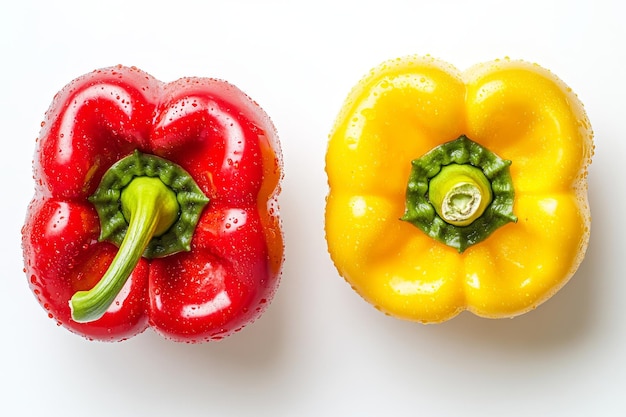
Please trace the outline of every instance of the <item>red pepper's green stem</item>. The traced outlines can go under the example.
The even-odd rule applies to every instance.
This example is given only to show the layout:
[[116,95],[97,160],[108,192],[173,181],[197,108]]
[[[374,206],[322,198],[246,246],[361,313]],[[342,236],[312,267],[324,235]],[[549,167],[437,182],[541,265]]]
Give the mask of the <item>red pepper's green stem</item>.
[[429,198],[439,216],[448,223],[457,226],[465,226],[470,224],[481,216],[492,200],[491,185],[481,170],[470,165],[451,164],[443,167],[439,173],[429,181]]
[[133,179],[121,193],[121,204],[124,215],[129,221],[129,226],[118,252],[107,271],[98,283],[90,291],[80,291],[74,294],[70,301],[70,306],[73,320],[79,322],[90,322],[99,319],[114,301],[137,264],[151,239],[164,233],[174,224],[179,215],[180,208],[175,193],[158,178],[150,177],[138,177]]
[[203,209],[209,201],[190,175],[180,166],[165,159],[136,151],[111,166],[103,176],[95,193],[88,198],[97,211],[100,222],[100,241],[110,241],[119,247],[119,251],[101,280],[90,291],[78,291],[69,301],[73,320],[79,322],[89,322],[97,320],[104,315],[119,293],[142,256],[149,259],[167,256],[183,251],[190,251],[193,234]]

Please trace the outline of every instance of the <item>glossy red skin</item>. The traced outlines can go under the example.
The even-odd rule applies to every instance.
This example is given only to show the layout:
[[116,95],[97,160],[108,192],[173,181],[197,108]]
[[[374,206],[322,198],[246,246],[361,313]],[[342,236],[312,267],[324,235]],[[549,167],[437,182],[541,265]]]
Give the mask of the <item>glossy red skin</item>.
[[[283,242],[276,201],[282,170],[280,147],[274,127],[262,109],[237,88],[223,81],[204,78],[187,78],[166,84],[135,68],[119,66],[95,71],[73,81],[56,95],[43,123],[34,163],[36,193],[29,207],[22,233],[26,272],[32,290],[51,318],[72,331],[94,340],[117,341],[131,337],[150,327],[167,338],[178,341],[193,342],[222,339],[256,319],[266,308],[278,285],[283,256]],[[96,189],[102,176],[113,163],[136,150],[165,158],[183,167],[210,199],[195,230],[190,251],[150,260],[142,258],[115,301],[101,319],[88,324],[72,321],[68,302],[74,292],[91,288],[105,272],[117,249],[112,243],[98,241],[100,226],[96,211],[87,199]]]

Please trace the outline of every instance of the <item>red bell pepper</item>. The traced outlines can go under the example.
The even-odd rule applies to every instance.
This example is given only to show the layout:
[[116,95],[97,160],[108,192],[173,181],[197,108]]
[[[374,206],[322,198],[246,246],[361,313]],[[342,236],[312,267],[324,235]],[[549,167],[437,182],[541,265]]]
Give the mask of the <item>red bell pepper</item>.
[[90,339],[112,341],[127,339],[150,327],[171,340],[191,342],[222,339],[257,318],[265,309],[277,288],[283,259],[283,240],[276,202],[283,170],[279,142],[271,120],[257,104],[230,83],[209,78],[185,78],[166,85],[139,69],[119,66],[92,72],[72,81],[56,95],[43,123],[34,160],[35,196],[30,204],[22,232],[25,269],[32,290],[51,318],[70,330]]

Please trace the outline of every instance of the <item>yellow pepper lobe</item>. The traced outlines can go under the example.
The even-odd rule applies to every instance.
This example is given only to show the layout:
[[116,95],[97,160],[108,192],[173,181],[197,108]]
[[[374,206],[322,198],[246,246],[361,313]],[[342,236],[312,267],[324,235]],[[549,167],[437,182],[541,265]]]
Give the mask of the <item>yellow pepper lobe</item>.
[[[568,282],[582,262],[589,240],[590,221],[586,176],[593,152],[593,133],[580,100],[564,82],[538,65],[505,59],[481,64],[464,72],[431,57],[412,56],[385,62],[360,81],[349,94],[330,135],[326,158],[329,189],[325,215],[325,229],[329,253],[340,275],[367,301],[390,316],[423,323],[443,322],[466,310],[482,317],[497,318],[513,317],[531,310],[547,300]],[[480,170],[491,186],[486,188],[476,178],[457,175],[454,181],[436,177],[454,164],[471,166]],[[474,143],[502,159],[492,166],[484,167],[481,151],[462,161]],[[448,142],[455,150],[448,154],[437,151],[442,162],[435,167],[417,161]],[[485,237],[480,233],[494,224],[499,224]],[[417,165],[423,172],[415,176]]]

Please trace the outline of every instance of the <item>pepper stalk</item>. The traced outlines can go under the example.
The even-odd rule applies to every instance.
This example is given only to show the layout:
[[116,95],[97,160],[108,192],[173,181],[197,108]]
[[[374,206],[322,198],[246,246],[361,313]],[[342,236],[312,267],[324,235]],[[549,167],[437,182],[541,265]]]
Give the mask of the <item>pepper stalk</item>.
[[407,187],[405,213],[401,219],[411,223],[433,238],[462,252],[469,247],[484,240],[497,229],[510,222],[516,222],[518,218],[513,214],[514,189],[509,170],[511,162],[502,158],[463,135],[456,139],[438,146],[419,158],[412,161],[412,169]]
[[181,167],[165,159],[135,151],[135,153],[117,162],[105,173],[97,190],[90,198],[98,213],[101,224],[100,240],[107,240],[119,246],[119,250],[108,269],[98,283],[90,290],[76,292],[69,301],[73,321],[90,322],[101,318],[116,298],[142,256],[148,258],[161,257],[182,251],[189,251],[192,237],[201,212],[209,200],[202,192],[189,174]]

